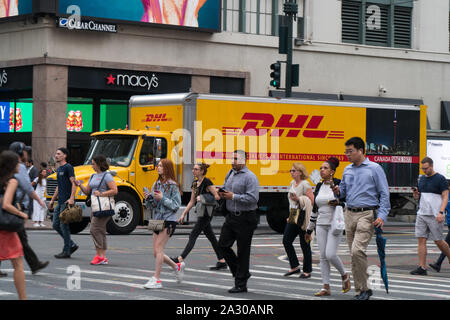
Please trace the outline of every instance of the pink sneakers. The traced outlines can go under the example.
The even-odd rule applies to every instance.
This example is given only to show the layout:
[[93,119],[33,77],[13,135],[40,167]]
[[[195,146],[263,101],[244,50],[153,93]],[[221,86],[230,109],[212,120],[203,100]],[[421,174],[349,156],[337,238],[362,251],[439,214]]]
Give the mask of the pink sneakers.
[[89,263],[92,265],[104,265],[108,264],[108,261],[106,257],[101,257],[97,255],[96,255],[92,261]]

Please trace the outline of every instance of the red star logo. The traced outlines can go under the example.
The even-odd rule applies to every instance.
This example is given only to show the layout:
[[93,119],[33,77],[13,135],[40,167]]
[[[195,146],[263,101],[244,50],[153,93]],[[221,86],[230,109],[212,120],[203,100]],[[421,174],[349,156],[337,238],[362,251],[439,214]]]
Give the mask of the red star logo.
[[111,84],[115,84],[115,80],[116,78],[112,76],[114,75],[110,74],[109,77],[106,77],[107,81],[108,79],[107,85]]

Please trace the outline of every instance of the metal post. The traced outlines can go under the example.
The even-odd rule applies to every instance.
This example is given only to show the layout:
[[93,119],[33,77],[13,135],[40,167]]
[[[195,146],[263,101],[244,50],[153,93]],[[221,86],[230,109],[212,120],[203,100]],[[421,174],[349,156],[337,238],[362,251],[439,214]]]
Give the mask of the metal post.
[[292,97],[292,60],[293,52],[292,54],[293,48],[293,22],[296,18],[298,11],[298,6],[295,0],[287,0],[284,4],[284,12],[287,18],[288,24],[287,50],[286,71],[286,84],[285,97]]

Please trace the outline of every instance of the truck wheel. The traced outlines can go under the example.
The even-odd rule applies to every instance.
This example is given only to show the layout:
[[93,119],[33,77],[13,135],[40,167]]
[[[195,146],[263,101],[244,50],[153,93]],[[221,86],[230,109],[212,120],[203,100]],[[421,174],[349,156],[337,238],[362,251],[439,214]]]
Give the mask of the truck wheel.
[[134,197],[128,193],[124,192],[119,192],[115,198],[115,214],[108,222],[106,227],[109,234],[118,235],[122,235],[131,233],[135,229],[138,224],[140,220],[140,213],[141,215],[140,205]]
[[283,235],[286,224],[286,220],[289,216],[288,209],[283,208],[279,207],[272,207],[274,208],[269,208],[269,209],[266,214],[266,217],[268,224],[271,228],[273,230]]
[[88,224],[89,224],[90,220],[90,218],[82,218],[84,219],[80,222],[69,223],[70,233],[73,234],[77,234],[85,229]]

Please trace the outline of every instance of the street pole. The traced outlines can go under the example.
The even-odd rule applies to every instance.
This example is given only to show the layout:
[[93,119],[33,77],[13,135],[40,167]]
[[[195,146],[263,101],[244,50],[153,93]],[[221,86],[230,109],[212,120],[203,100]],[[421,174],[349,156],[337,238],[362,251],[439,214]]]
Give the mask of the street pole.
[[292,69],[293,47],[293,23],[296,18],[298,11],[298,6],[295,0],[287,0],[284,4],[284,12],[288,22],[287,47],[286,73],[286,82],[285,97],[292,97]]

